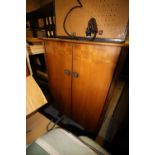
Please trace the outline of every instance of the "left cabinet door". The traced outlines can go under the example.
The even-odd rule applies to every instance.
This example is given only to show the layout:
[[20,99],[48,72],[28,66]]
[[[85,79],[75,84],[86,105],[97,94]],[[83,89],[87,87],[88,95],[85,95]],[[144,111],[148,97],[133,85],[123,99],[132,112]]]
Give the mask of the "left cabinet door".
[[72,62],[72,44],[70,43],[58,41],[54,41],[46,40],[45,43],[45,55],[46,63],[49,79],[49,88],[53,98],[54,98],[55,101],[57,106],[61,112],[69,116],[70,116],[71,110],[71,82]]

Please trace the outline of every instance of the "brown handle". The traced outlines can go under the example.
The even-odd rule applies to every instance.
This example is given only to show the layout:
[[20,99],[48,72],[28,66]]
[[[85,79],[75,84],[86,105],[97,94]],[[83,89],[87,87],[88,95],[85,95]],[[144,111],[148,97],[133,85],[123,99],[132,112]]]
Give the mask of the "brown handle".
[[80,75],[76,72],[73,72],[72,74],[73,78],[78,78],[79,76]]
[[71,74],[70,70],[66,69],[64,70],[64,74],[69,75]]

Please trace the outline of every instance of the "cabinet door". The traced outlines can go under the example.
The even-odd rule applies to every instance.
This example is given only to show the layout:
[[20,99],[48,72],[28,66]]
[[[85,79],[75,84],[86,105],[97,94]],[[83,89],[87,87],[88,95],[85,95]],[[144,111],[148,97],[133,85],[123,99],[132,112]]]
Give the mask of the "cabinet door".
[[66,74],[65,70],[72,72],[72,44],[58,41],[45,41],[45,47],[46,63],[48,72],[49,80],[49,85],[50,91],[56,102],[56,104],[61,112],[65,114],[70,115],[71,105],[71,75],[68,75],[68,71]]
[[89,131],[95,131],[97,127],[98,122],[101,115],[102,110],[104,106],[104,104],[110,85],[113,75],[116,64],[120,53],[120,47],[104,46],[98,45],[78,44],[74,44],[73,47],[73,72],[74,72],[78,73],[78,77],[75,76],[72,80],[72,112],[73,118]]

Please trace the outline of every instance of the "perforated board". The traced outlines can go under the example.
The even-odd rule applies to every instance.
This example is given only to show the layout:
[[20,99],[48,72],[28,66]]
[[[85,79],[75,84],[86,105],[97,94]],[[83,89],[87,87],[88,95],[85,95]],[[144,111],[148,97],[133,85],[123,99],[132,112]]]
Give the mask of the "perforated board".
[[[97,20],[98,30],[103,30],[103,34],[101,35],[97,34],[98,39],[99,38],[115,38],[124,39],[125,37],[126,27],[128,22],[129,10],[129,1],[127,0],[81,0],[81,2],[83,6],[82,8],[78,8],[72,11],[70,15],[68,17],[66,23],[66,27],[68,32],[71,33],[76,33],[76,36],[83,37],[85,37],[85,33],[89,19],[93,17]],[[56,22],[56,31],[58,36],[67,36],[65,32],[64,33],[63,24],[64,18],[69,9],[78,4],[79,3],[75,0],[56,0],[55,2]]]

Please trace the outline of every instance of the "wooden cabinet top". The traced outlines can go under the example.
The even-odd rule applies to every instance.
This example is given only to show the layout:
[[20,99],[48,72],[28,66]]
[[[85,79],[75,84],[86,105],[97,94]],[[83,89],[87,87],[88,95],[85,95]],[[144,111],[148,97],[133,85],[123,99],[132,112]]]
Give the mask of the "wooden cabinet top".
[[122,43],[118,43],[104,42],[91,41],[77,40],[66,39],[54,38],[42,38],[45,42],[47,40],[48,41],[52,40],[50,41],[57,41],[68,42],[73,43],[88,44],[97,45],[112,46],[119,46],[117,47],[129,46],[129,41],[126,41]]

